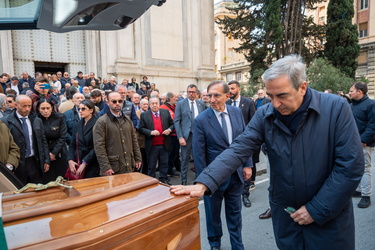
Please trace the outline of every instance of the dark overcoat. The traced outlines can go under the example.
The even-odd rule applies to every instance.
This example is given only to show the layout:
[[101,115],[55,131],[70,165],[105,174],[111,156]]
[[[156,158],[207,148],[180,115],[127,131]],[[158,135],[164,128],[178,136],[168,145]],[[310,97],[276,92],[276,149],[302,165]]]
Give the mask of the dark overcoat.
[[[8,116],[2,118],[3,123],[8,127],[10,131],[13,136],[15,142],[20,149],[20,156],[19,167],[15,171],[16,176],[19,178],[22,183],[26,184],[27,180],[27,169],[25,166],[25,162],[26,142],[24,137],[23,132],[21,121],[17,118],[16,109]],[[37,164],[42,172],[44,171],[44,163],[50,164],[50,160],[48,146],[45,136],[42,120],[32,113],[28,116],[30,120],[32,125],[33,143],[34,151]]]
[[[215,191],[224,180],[234,171],[265,141],[270,163],[270,177],[269,196],[276,243],[280,249],[354,249],[354,217],[351,197],[361,179],[364,169],[364,160],[359,133],[349,106],[345,99],[337,96],[324,94],[311,89],[311,101],[294,136],[285,125],[276,118],[274,109],[271,103],[261,107],[247,126],[243,134],[236,138],[234,142],[203,171],[196,181],[205,184],[211,192]],[[298,209],[304,205],[314,221],[311,225],[301,226],[294,222],[283,209],[289,206]]]
[[[97,118],[93,116],[87,123],[84,127],[85,120],[81,119],[75,126],[72,138],[69,147],[68,157],[68,161],[71,160],[78,162],[78,156],[81,164],[84,160],[87,164],[85,172],[85,178],[98,177],[99,175],[99,165],[96,154],[94,149],[93,128],[96,123]],[[77,138],[78,140],[78,152],[76,151],[77,145]]]

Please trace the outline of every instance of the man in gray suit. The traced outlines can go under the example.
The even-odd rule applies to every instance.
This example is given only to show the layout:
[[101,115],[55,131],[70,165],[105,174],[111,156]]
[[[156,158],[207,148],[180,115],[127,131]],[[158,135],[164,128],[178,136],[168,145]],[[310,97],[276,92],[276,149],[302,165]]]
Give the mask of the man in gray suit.
[[190,155],[192,148],[192,134],[193,122],[196,116],[197,116],[207,108],[202,101],[198,100],[197,101],[198,93],[197,85],[191,84],[187,87],[187,98],[177,103],[175,114],[175,118],[174,123],[177,135],[181,149],[181,175],[182,185],[187,185],[187,174],[189,162]]

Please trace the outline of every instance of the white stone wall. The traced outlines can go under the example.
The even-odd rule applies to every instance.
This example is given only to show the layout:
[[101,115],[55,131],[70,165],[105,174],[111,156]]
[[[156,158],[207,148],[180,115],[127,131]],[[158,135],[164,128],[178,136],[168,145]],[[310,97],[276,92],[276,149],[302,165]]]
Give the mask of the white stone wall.
[[187,85],[194,83],[200,88],[205,88],[212,81],[216,79],[214,71],[213,11],[213,0],[169,0],[161,7],[153,6],[140,18],[126,29],[118,31],[78,31],[60,34],[41,30],[20,30],[8,32],[2,30],[0,34],[1,55],[0,66],[1,71],[19,76],[23,71],[27,71],[31,76],[35,74],[34,61],[62,63],[67,64],[66,69],[72,77],[80,70],[85,73],[94,72],[96,76],[107,77],[115,75],[119,81],[126,78],[136,77],[139,84],[143,75],[147,75],[150,82],[155,82],[160,92],[186,90]]

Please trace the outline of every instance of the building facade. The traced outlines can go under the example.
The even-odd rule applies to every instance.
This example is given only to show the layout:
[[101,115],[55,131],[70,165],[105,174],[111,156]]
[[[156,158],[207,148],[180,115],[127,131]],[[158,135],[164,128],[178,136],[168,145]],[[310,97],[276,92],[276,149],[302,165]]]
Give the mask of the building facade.
[[74,78],[79,70],[86,73],[93,72],[104,79],[114,75],[120,83],[124,78],[129,79],[136,76],[137,82],[142,81],[142,76],[147,75],[150,82],[155,82],[160,92],[185,90],[188,84],[197,84],[199,88],[205,88],[216,76],[214,69],[214,43],[212,39],[214,27],[212,20],[214,15],[213,8],[213,0],[169,0],[161,8],[154,6],[136,21],[123,30],[117,31],[77,31],[65,33],[57,33],[41,30],[24,30],[0,31],[0,70],[9,74],[19,76],[25,70],[32,76],[38,71],[44,73],[54,73],[58,71],[66,71]]
[[[374,93],[375,69],[375,2],[368,0],[354,0],[354,10],[355,14],[353,18],[353,24],[356,24],[358,28],[358,32],[360,49],[360,54],[357,59],[358,63],[358,68],[356,72],[356,78],[360,80],[363,76],[369,80],[369,93],[372,97]],[[307,14],[314,16],[314,21],[319,24],[325,24],[327,20],[327,9],[329,1],[327,1],[316,5],[316,9]]]
[[239,47],[239,42],[231,37],[223,34],[216,22],[218,19],[222,19],[226,16],[231,17],[235,17],[225,8],[234,4],[233,0],[223,0],[215,2],[214,11],[214,15],[215,25],[214,29],[215,51],[215,71],[217,72],[218,78],[224,80],[228,82],[232,80],[236,80],[242,83],[247,84],[249,79],[249,73],[250,67],[243,54],[235,52],[233,48]]

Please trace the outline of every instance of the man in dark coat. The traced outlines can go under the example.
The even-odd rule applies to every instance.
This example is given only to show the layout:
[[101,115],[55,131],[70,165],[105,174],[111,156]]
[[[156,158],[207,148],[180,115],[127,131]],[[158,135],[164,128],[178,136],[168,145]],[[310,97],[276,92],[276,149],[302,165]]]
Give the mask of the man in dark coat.
[[168,152],[170,149],[171,142],[169,134],[174,130],[173,120],[168,110],[160,109],[160,103],[158,97],[152,97],[149,101],[151,110],[144,112],[141,115],[139,130],[145,137],[145,148],[148,158],[148,175],[156,178],[156,166],[158,162],[160,177],[159,175],[159,180],[170,185],[168,181],[167,173],[168,169]]
[[[248,98],[244,97],[240,95],[241,89],[240,84],[237,80],[233,80],[228,83],[230,91],[230,99],[225,103],[240,108],[242,112],[244,121],[246,125],[247,125],[255,113],[255,108],[254,101]],[[242,200],[245,207],[251,207],[251,202],[249,197],[251,192],[249,191],[251,184],[255,188],[254,184],[256,175],[257,174],[253,174],[249,180],[245,181],[243,188],[242,196]],[[252,159],[253,163],[252,170],[256,173],[256,165],[259,161],[259,157],[260,149],[252,155]]]
[[362,82],[354,82],[351,87],[349,94],[352,100],[351,106],[353,114],[355,120],[360,134],[360,138],[362,143],[363,151],[365,162],[365,167],[364,174],[361,180],[361,182],[354,195],[362,198],[358,204],[358,208],[366,208],[370,206],[371,202],[370,197],[372,193],[372,188],[371,181],[372,177],[371,170],[371,164],[372,160],[371,157],[374,150],[375,142],[375,101],[369,98],[367,94],[368,89],[366,83]]
[[41,183],[43,182],[42,178],[43,172],[48,172],[50,165],[50,161],[48,145],[45,137],[42,120],[32,113],[30,113],[32,104],[31,99],[25,95],[19,95],[16,99],[16,109],[8,116],[1,119],[9,129],[13,137],[15,142],[20,149],[20,159],[18,168],[15,170],[15,174],[23,184],[32,183]]
[[[225,105],[230,93],[228,85],[222,81],[214,81],[209,85],[207,89],[210,100],[211,107],[204,111],[195,119],[193,129],[193,148],[194,164],[196,169],[196,173],[199,174],[222,152],[228,147],[232,141],[244,131],[245,125],[241,110],[230,105]],[[252,163],[251,158],[249,160],[230,175],[211,196],[205,196],[204,201],[206,217],[207,233],[210,246],[215,249],[220,247],[222,234],[221,211],[223,201],[225,205],[225,212],[228,230],[230,234],[230,240],[232,249],[240,250],[245,248],[242,243],[241,194],[243,187],[244,179],[250,179]]]
[[[364,172],[364,162],[362,148],[358,130],[348,104],[343,98],[335,95],[329,95],[307,88],[305,66],[299,55],[288,55],[272,64],[262,77],[272,102],[259,108],[242,135],[236,138],[228,149],[218,156],[198,177],[194,186],[180,186],[172,187],[171,191],[177,194],[189,194],[193,196],[200,196],[213,193],[228,176],[246,161],[261,144],[265,143],[270,164],[270,177],[269,198],[272,211],[272,220],[276,243],[279,249],[355,249],[353,204],[351,198]],[[289,206],[290,215],[283,210]]]
[[255,108],[257,109],[266,104],[272,101],[269,98],[265,97],[265,94],[263,89],[259,89],[257,93],[258,97],[255,101]]

